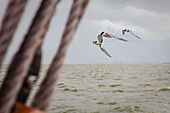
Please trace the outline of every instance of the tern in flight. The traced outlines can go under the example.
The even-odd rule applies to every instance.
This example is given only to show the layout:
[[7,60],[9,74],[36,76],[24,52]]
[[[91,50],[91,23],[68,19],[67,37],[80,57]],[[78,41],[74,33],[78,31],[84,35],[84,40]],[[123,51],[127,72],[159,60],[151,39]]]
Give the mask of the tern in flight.
[[124,29],[123,28],[122,33],[124,36],[125,32],[128,32],[136,37],[136,38],[141,39],[141,38],[132,32],[133,31],[128,29]]
[[118,39],[119,40],[126,41],[126,42],[128,41],[122,38],[120,38],[115,35],[103,32],[102,31],[100,35],[98,35],[97,39],[98,37],[98,41],[93,41],[93,44],[98,45],[99,45],[100,49],[108,56],[111,57],[111,55],[109,55],[109,54],[104,48],[103,37],[112,38]]

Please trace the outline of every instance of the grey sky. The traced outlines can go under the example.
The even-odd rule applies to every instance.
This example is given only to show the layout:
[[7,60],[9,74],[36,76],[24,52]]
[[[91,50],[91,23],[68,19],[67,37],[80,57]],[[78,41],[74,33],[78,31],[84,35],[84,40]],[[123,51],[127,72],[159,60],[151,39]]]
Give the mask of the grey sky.
[[[70,46],[67,54],[65,63],[102,63],[125,62],[153,62],[157,63],[162,62],[170,62],[170,10],[169,8],[170,4],[170,0],[159,1],[161,0],[90,0],[89,5],[83,19],[80,24],[72,42]],[[43,63],[50,63],[50,62],[57,50],[64,27],[72,4],[72,0],[60,0],[62,1],[58,4],[56,13],[50,24],[50,28],[46,36],[45,42],[43,46]],[[21,42],[24,35],[25,35],[37,8],[41,0],[29,0],[28,4],[20,25],[19,25],[18,29],[11,46],[9,50],[4,63],[10,62],[11,57],[17,50]],[[109,45],[105,45],[106,50],[111,54],[112,58],[110,58],[103,53],[98,47],[92,44],[92,41],[97,40],[97,35],[102,31],[107,31],[115,34],[118,36],[123,37],[130,41],[128,43],[113,39],[104,39],[104,42]],[[143,39],[141,40],[135,38],[129,34],[123,36],[120,31],[125,28],[129,28],[133,30],[138,35]],[[8,0],[0,0],[0,20],[2,20],[6,5]]]

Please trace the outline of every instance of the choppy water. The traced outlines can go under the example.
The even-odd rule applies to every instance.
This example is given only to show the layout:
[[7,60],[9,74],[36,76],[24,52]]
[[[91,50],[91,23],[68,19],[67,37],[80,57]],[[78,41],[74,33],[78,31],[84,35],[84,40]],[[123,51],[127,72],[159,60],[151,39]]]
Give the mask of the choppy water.
[[[56,85],[54,93],[51,104],[49,108],[49,113],[67,112],[96,113],[120,113],[118,112],[125,113],[170,113],[170,64],[65,64],[61,72],[59,81]],[[41,79],[45,73],[47,69],[47,65],[43,65],[41,72]],[[2,68],[0,79],[2,82],[2,76],[4,72]],[[33,89],[37,89],[38,85]]]

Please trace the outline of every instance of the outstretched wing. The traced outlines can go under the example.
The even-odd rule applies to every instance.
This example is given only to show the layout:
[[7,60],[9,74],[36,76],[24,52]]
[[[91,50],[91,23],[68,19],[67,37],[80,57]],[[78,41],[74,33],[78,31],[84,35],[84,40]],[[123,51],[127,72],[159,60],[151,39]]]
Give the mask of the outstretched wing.
[[133,30],[129,30],[130,33],[136,37],[136,38],[140,39],[142,39],[131,31]]
[[129,41],[122,38],[120,38],[116,36],[114,37],[119,40],[128,42]]
[[122,34],[124,35],[125,34],[125,30],[122,30]]
[[104,48],[102,44],[99,45],[99,46],[102,51],[108,56],[111,57],[111,55],[109,55],[109,54]]
[[115,38],[119,40],[128,42],[129,41],[122,38],[116,36],[116,35],[106,33],[102,35],[105,37],[111,38]]

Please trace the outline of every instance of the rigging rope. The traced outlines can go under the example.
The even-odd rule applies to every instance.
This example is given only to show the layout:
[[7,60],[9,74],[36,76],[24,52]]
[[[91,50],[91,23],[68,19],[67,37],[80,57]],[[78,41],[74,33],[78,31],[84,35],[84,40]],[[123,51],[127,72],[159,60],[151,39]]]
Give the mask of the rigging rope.
[[3,19],[0,30],[0,68],[3,61],[5,55],[8,49],[8,47],[12,39],[17,27],[20,20],[24,11],[24,9],[26,5],[28,0],[10,0],[8,4],[8,6]]
[[41,86],[37,93],[36,94],[34,98],[32,103],[32,107],[37,108],[41,110],[46,111],[50,101],[53,90],[54,87],[60,72],[61,68],[63,64],[67,49],[71,41],[79,23],[84,13],[86,8],[89,1],[90,0],[74,0],[69,16],[66,24],[65,28],[60,45],[57,53],[54,58],[50,67],[45,78],[41,84]]
[[25,78],[24,82],[21,89],[20,90],[19,94],[18,95],[17,101],[19,102],[26,103],[27,100],[30,93],[32,87],[33,87],[37,80],[39,75],[39,71],[41,66],[42,52],[42,43],[37,49],[32,62],[30,68],[29,66],[29,70],[26,77]]
[[5,79],[1,87],[0,92],[0,113],[9,113],[13,106],[15,101],[16,101],[17,95],[27,74],[29,68],[33,59],[33,57],[37,48],[42,42],[45,36],[45,34],[48,29],[49,24],[51,19],[54,14],[56,6],[56,4],[61,0],[43,0],[39,9],[28,32],[19,50],[14,57],[7,72]]

